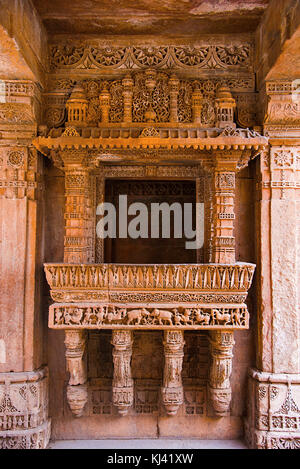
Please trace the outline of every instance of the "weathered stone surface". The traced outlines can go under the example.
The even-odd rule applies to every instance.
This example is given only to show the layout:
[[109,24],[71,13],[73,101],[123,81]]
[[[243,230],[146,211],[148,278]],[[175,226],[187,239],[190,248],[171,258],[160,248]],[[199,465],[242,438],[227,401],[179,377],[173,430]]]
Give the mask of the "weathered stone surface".
[[[151,35],[168,34],[188,35],[202,33],[227,33],[229,28],[232,33],[246,32],[255,30],[258,21],[268,4],[268,0],[232,1],[219,1],[211,0],[191,2],[171,0],[164,1],[150,0],[141,0],[137,2],[119,1],[112,4],[106,0],[100,3],[94,0],[84,3],[79,1],[65,2],[63,6],[57,1],[34,0],[34,4],[40,13],[48,30],[52,34],[62,33],[67,34],[78,34],[82,33],[108,35]],[[112,8],[114,8],[115,15],[112,15]]]

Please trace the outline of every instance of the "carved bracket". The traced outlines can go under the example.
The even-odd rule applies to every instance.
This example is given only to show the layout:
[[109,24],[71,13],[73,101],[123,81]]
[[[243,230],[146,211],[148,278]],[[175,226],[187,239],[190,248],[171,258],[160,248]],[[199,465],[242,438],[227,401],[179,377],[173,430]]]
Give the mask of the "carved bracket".
[[87,380],[86,367],[83,356],[84,356],[86,341],[86,332],[83,330],[65,330],[65,341],[66,351],[65,353],[67,365],[67,369],[70,374],[69,383],[67,389],[67,399],[72,413],[77,417],[81,416],[87,400],[87,385],[85,384]]
[[231,391],[230,378],[232,370],[232,362],[234,341],[233,332],[231,331],[214,331],[210,333],[211,366],[209,380],[210,399],[216,416],[222,417],[228,415],[231,401]]

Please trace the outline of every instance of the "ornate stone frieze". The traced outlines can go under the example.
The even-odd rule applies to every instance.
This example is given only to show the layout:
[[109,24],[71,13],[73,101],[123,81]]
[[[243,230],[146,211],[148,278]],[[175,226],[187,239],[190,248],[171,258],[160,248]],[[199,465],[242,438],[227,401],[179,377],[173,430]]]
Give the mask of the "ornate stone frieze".
[[[251,81],[244,79],[215,79],[205,80],[197,78],[191,79],[180,79],[173,73],[158,71],[150,68],[143,72],[132,72],[128,74],[121,80],[107,79],[108,78],[80,80],[74,86],[74,81],[66,80],[64,90],[61,86],[61,80],[50,84],[50,89],[44,96],[45,111],[44,116],[44,121],[48,128],[57,128],[63,125],[79,127],[94,127],[98,125],[107,127],[108,123],[114,126],[118,123],[136,124],[147,123],[177,123],[181,126],[193,123],[199,124],[203,127],[214,127],[218,122],[217,99],[220,87],[236,94],[232,98],[233,108],[237,107],[238,121],[243,128],[255,125],[256,121],[256,96]],[[150,124],[143,132],[151,128]],[[156,130],[152,126],[152,133]]]
[[[49,327],[59,329],[73,329],[77,328],[86,329],[118,329],[122,328],[135,329],[168,329],[172,328],[191,329],[247,329],[249,326],[249,314],[246,305],[226,305],[211,307],[204,305],[195,304],[190,307],[181,307],[174,304],[170,306],[166,305],[162,307],[146,304],[139,303],[125,306],[115,304],[111,305],[96,305],[80,303],[74,304],[71,303],[67,304],[58,303],[50,306]],[[72,364],[73,375],[78,369]]]
[[231,304],[231,303],[240,305],[246,301],[247,295],[242,293],[230,294],[208,293],[190,293],[156,292],[152,293],[143,291],[129,292],[119,292],[115,293],[111,292],[104,293],[100,293],[95,290],[85,290],[84,291],[74,289],[76,290],[51,291],[51,297],[54,301],[61,302],[76,302],[80,301],[116,303],[122,302],[131,303],[156,303],[158,302],[163,304],[170,303],[208,303],[221,304],[219,303]]
[[239,263],[235,265],[198,264],[180,265],[130,265],[107,264],[79,265],[50,263],[45,265],[45,270],[48,283],[53,291],[61,290],[80,289],[118,290],[132,289],[137,290],[152,290],[156,289],[179,290],[189,290],[223,292],[242,292],[246,293],[251,285],[255,267],[253,264],[247,264]]
[[164,46],[140,45],[142,46],[121,46],[101,45],[89,43],[75,43],[70,42],[64,43],[60,42],[55,44],[50,45],[50,55],[51,65],[53,70],[62,69],[105,69],[109,70],[124,69],[143,69],[149,67],[161,69],[168,68],[175,68],[187,70],[191,69],[196,70],[204,69],[209,70],[234,70],[251,71],[253,62],[253,47],[251,43],[238,43],[229,45],[219,44],[213,45],[209,44],[190,46],[183,45],[173,46],[168,45]]
[[41,369],[35,372],[19,373],[0,373],[0,449],[38,449],[46,448],[48,444],[50,436],[50,422],[48,419],[48,374],[47,369]]
[[182,166],[176,165],[154,165],[104,165],[101,167],[102,171],[102,175],[106,178],[120,178],[120,179],[128,177],[132,178],[136,178],[156,177],[158,178],[171,177],[175,179],[178,178],[182,179],[184,178],[193,179],[199,176],[200,170],[199,165],[186,165]]
[[165,360],[162,393],[162,400],[168,415],[176,415],[178,409],[184,402],[182,380],[181,374],[184,352],[183,353],[184,343],[184,335],[183,331],[172,331],[168,330],[164,332],[164,356]]

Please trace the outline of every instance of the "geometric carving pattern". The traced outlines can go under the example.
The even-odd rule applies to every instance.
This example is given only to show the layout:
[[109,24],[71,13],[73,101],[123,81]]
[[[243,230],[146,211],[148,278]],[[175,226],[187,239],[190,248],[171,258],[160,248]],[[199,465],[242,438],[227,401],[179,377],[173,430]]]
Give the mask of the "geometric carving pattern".
[[48,419],[48,374],[47,369],[42,368],[35,372],[21,373],[0,373],[0,449],[16,449],[45,448],[48,443],[50,435],[50,422]]
[[76,265],[47,263],[45,267],[47,281],[53,291],[85,288],[104,290],[108,288],[115,291],[121,289],[147,290],[164,289],[169,291],[173,289],[187,291],[187,290],[223,292],[243,292],[247,293],[251,285],[255,267],[253,264],[246,264],[240,263],[233,265],[200,264],[178,265],[148,265],[88,264]]

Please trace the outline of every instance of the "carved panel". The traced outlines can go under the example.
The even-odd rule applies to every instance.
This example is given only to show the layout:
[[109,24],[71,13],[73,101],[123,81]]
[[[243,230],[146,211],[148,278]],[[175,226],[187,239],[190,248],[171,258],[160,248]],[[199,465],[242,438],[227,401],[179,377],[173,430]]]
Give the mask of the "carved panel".
[[219,265],[210,264],[170,265],[134,265],[98,264],[90,265],[52,264],[45,264],[45,270],[48,282],[52,290],[61,289],[65,290],[79,288],[103,290],[109,288],[110,290],[137,289],[141,290],[166,289],[208,291],[212,290],[225,292],[247,292],[251,285],[255,267],[253,264]]
[[25,373],[0,373],[0,449],[14,449],[45,448],[49,442],[50,432],[50,423],[48,420],[48,373],[47,369],[41,369],[35,372]]
[[187,308],[179,307],[175,305],[165,306],[164,309],[158,306],[138,304],[130,306],[116,305],[110,305],[94,306],[90,304],[63,304],[59,303],[50,306],[49,317],[49,326],[53,328],[64,329],[72,328],[77,329],[90,329],[105,328],[116,329],[120,328],[129,329],[149,328],[154,329],[175,328],[190,329],[212,329],[216,328],[221,329],[247,329],[249,326],[249,314],[246,305],[233,306],[229,305],[221,307],[209,307],[206,305],[197,305]]
[[[193,122],[193,106],[192,97],[195,89],[201,95],[201,122],[203,127],[214,127],[216,119],[215,108],[215,102],[217,91],[221,84],[235,92],[238,120],[241,127],[253,127],[256,122],[256,97],[255,93],[244,93],[248,81],[227,79],[221,82],[217,79],[204,80],[199,79],[189,80],[177,80],[178,86],[175,93],[172,81],[174,76],[163,72],[157,73],[148,69],[147,74],[135,72],[128,79],[132,84],[130,88],[126,87],[126,80],[82,80],[81,85],[88,103],[86,124],[95,128],[98,122],[103,121],[102,110],[99,98],[103,92],[108,93],[109,100],[106,104],[108,111],[107,118],[110,123],[131,122],[137,123],[148,122],[168,122],[172,121],[184,124]],[[68,96],[72,89],[72,81],[66,81],[64,94],[61,93],[61,81],[51,86],[58,87],[60,91],[52,90],[45,97],[45,103],[46,109],[44,118],[45,122],[50,128],[63,126],[66,118],[65,108]]]
[[120,68],[126,69],[137,68],[142,69],[147,67],[160,68],[170,68],[175,67],[183,69],[232,70],[240,69],[251,70],[252,64],[252,56],[253,52],[251,43],[242,44],[238,43],[231,45],[212,45],[208,44],[191,46],[181,45],[183,46],[149,46],[145,45],[137,46],[125,46],[118,47],[109,45],[105,46],[101,46],[94,44],[74,42],[67,41],[69,43],[59,43],[50,45],[50,57],[52,69],[72,69],[76,68],[93,69],[93,68],[114,70]]

